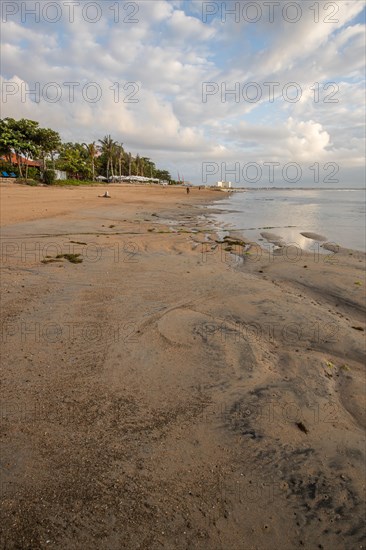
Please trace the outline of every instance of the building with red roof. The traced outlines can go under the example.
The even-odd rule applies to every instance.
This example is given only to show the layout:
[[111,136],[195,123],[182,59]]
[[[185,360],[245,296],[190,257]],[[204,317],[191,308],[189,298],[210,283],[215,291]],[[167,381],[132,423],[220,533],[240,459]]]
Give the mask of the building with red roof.
[[[24,166],[40,168],[42,166],[42,162],[40,161],[34,161],[21,156],[19,158],[20,163]],[[11,164],[16,165],[18,165],[18,159],[16,154],[12,153],[11,156]],[[1,156],[0,159],[1,160],[5,162],[9,162],[9,158],[5,156]]]

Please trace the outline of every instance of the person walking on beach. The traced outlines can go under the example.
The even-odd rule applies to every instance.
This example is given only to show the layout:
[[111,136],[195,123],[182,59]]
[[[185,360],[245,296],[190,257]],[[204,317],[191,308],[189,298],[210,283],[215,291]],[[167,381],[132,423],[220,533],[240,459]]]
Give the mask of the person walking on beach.
[[187,187],[186,192],[188,195],[190,193],[190,189],[191,188]]

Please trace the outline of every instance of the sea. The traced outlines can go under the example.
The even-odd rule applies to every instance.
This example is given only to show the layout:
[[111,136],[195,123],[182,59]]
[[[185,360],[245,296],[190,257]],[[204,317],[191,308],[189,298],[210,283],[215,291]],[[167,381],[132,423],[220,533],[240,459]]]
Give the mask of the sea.
[[210,207],[216,210],[212,217],[223,227],[239,231],[253,242],[263,239],[261,232],[269,232],[279,236],[288,245],[293,244],[302,249],[309,251],[321,247],[321,243],[305,237],[300,233],[309,232],[319,234],[324,237],[327,242],[365,252],[366,248],[366,233],[365,210],[366,189],[296,189],[261,189],[238,191],[228,194],[228,198],[217,202]]

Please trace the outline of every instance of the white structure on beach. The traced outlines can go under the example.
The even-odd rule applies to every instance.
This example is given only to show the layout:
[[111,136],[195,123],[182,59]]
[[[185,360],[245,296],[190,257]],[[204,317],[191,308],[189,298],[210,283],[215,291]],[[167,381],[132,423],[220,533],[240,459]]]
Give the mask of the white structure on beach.
[[115,182],[126,182],[145,183],[161,183],[159,179],[157,178],[138,176],[134,176],[130,175],[132,176],[113,176],[113,178],[110,178]]
[[218,187],[223,188],[230,188],[232,187],[232,183],[229,181],[218,181],[217,184]]
[[58,180],[67,180],[67,173],[65,171],[55,170],[54,169],[55,175],[55,179]]

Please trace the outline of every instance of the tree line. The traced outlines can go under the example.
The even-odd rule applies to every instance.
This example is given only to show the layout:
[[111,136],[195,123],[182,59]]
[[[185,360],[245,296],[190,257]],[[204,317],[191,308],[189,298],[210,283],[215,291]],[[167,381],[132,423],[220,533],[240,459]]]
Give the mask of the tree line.
[[58,170],[67,172],[69,178],[87,181],[95,180],[97,176],[104,176],[109,180],[117,176],[142,176],[176,183],[171,177],[169,171],[158,169],[155,164],[150,158],[138,155],[134,156],[129,152],[125,151],[123,144],[115,140],[109,135],[93,143],[62,142],[59,133],[49,128],[41,128],[38,122],[26,119],[16,120],[12,118],[0,119],[0,156],[6,159],[7,163],[12,164],[12,155],[15,155],[18,174],[21,178],[28,179],[30,170],[33,175],[35,170],[30,168],[25,160],[33,160],[40,161],[42,179],[49,171]]

